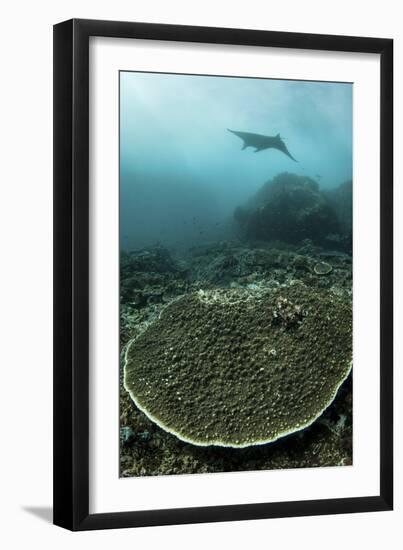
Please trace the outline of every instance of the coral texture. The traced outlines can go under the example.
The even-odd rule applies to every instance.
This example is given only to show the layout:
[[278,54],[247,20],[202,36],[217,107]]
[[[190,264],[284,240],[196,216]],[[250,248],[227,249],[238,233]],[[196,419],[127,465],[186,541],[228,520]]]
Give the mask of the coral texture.
[[309,426],[328,407],[351,368],[352,342],[351,305],[344,299],[329,291],[309,288],[303,284],[262,291],[242,289],[195,291],[171,302],[147,328],[127,345],[124,364],[124,384],[135,403],[147,416],[165,430],[188,442],[198,445],[242,447],[270,442]]
[[310,238],[317,243],[326,244],[330,234],[339,239],[340,225],[336,213],[326,196],[320,190],[317,182],[311,178],[283,172],[265,183],[248,204],[235,210],[234,217],[245,238],[267,241],[279,239],[289,243],[297,243],[306,238]]
[[329,274],[332,270],[332,266],[329,264],[325,262],[319,262],[314,265],[314,272],[318,275],[325,275]]

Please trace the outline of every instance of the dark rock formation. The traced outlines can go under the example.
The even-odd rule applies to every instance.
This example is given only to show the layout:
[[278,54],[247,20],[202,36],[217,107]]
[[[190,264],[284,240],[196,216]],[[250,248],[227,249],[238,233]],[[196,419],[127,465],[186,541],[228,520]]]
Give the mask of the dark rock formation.
[[336,214],[339,222],[339,233],[336,235],[328,235],[327,239],[329,243],[333,241],[341,249],[351,252],[352,248],[352,218],[353,214],[352,207],[352,181],[349,180],[335,188],[324,192],[328,202]]
[[327,235],[338,235],[340,231],[340,223],[336,213],[327,198],[319,189],[318,183],[311,178],[288,173],[282,173],[265,183],[248,204],[244,207],[238,207],[234,213],[234,217],[244,237],[248,239],[268,241],[279,240],[290,243],[298,243],[308,238],[317,244],[325,245]]

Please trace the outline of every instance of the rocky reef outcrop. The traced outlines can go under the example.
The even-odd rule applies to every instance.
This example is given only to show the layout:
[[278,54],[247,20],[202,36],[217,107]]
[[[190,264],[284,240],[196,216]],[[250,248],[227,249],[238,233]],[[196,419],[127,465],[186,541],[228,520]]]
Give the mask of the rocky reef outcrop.
[[[348,231],[346,219],[351,208],[347,202],[343,203],[343,192],[330,194],[321,191],[317,182],[309,177],[288,173],[282,173],[265,183],[262,187],[246,205],[238,207],[234,213],[234,218],[242,236],[249,240],[273,241],[278,240],[288,243],[296,244],[308,238],[318,245],[342,248]],[[344,192],[348,191],[347,183]]]
[[[181,251],[158,246],[122,253],[120,277],[121,289],[120,324],[121,346],[120,425],[121,434],[120,475],[124,477],[151,475],[157,475],[345,465],[352,463],[352,379],[349,375],[338,391],[334,400],[318,419],[305,429],[267,444],[238,447],[203,446],[187,443],[162,428],[137,407],[123,385],[125,356],[128,344],[139,336],[159,318],[162,311],[175,301],[197,293],[236,289],[256,292],[277,291],[288,299],[288,288],[308,287],[312,293],[327,296],[331,295],[344,301],[351,315],[352,260],[350,255],[338,250],[320,247],[307,239],[296,245],[280,242],[274,243],[239,240],[210,242]],[[317,275],[315,268],[320,261],[330,264],[333,270]],[[293,312],[282,306],[279,329],[290,314],[293,320]],[[288,330],[290,334],[296,330],[292,323]]]
[[324,191],[324,193],[330,205],[336,214],[339,222],[339,233],[332,235],[333,234],[328,235],[327,239],[329,243],[333,242],[341,248],[351,251],[352,249],[353,215],[353,210],[352,181],[348,180],[333,189]]
[[166,248],[159,246],[138,250],[128,253],[123,251],[121,254],[120,266],[121,270],[120,279],[121,283],[120,287],[121,303],[127,303],[128,302],[135,306],[141,307],[154,301],[158,301],[162,300],[167,301],[173,296],[187,287],[186,282],[187,268],[179,262],[174,260]]

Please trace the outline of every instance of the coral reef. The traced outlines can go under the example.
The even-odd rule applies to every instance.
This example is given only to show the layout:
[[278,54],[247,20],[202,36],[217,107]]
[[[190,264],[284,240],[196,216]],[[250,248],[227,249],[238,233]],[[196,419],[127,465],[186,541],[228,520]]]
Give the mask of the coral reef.
[[249,239],[255,239],[268,241],[276,239],[296,244],[307,237],[318,243],[323,244],[326,240],[326,235],[339,234],[340,230],[339,222],[336,214],[323,193],[319,189],[318,183],[311,178],[288,173],[282,173],[265,183],[248,204],[244,208],[238,207],[234,213],[234,217],[245,237]]
[[151,321],[158,313],[161,304],[167,303],[175,297],[192,289],[187,276],[187,268],[183,263],[174,260],[168,250],[160,246],[156,246],[151,248],[121,253],[120,268],[120,339],[122,346],[147,323]]
[[254,273],[267,274],[272,270],[276,268],[280,268],[284,263],[284,259],[281,252],[275,249],[260,248],[245,248],[245,246],[228,243],[225,244],[220,251],[212,250],[205,251],[205,246],[202,255],[198,249],[190,251],[189,261],[192,267],[190,268],[191,276],[198,280],[209,283],[213,283],[213,286],[227,286],[235,280],[249,276]]
[[128,344],[125,355],[125,386],[138,407],[151,419],[166,430],[193,444],[241,447],[269,442],[308,426],[328,407],[351,368],[351,309],[346,301],[331,292],[314,290],[299,284],[272,290],[255,290],[241,289],[200,291],[191,293],[171,302],[145,331]]
[[121,302],[130,302],[137,306],[142,306],[153,301],[158,301],[159,297],[163,297],[165,301],[169,301],[170,297],[176,294],[179,281],[181,281],[182,290],[186,290],[186,267],[174,261],[168,251],[160,245],[152,248],[137,251],[130,253],[122,253],[120,265],[121,267]]
[[330,234],[326,237],[328,241],[338,244],[341,248],[351,252],[352,248],[352,217],[353,213],[352,208],[352,181],[348,180],[332,190],[323,191],[329,203],[336,214],[339,221],[339,233],[335,235]]
[[[349,303],[351,313],[352,264],[350,255],[335,249],[323,248],[306,239],[297,245],[287,244],[279,241],[268,243],[261,241],[254,242],[226,241],[207,243],[179,253],[156,247],[122,254],[121,281],[120,333],[122,354],[120,396],[120,475],[124,477],[137,476],[306,467],[347,465],[352,463],[352,406],[351,375],[341,386],[334,401],[314,423],[305,429],[271,443],[241,448],[211,446],[203,447],[183,442],[154,423],[136,406],[123,386],[123,361],[127,343],[145,330],[160,314],[167,305],[165,290],[170,288],[169,295],[171,300],[195,291],[228,288],[259,290],[279,289],[304,285],[312,290],[325,289]],[[314,274],[313,266],[322,260],[332,265],[332,271],[325,277]],[[133,291],[139,291],[147,297],[139,303],[133,297]],[[153,291],[156,274],[159,278],[158,286],[165,291],[159,294]],[[227,261],[228,256],[236,259],[238,267],[234,267],[235,262]]]
[[316,263],[313,268],[315,273],[318,275],[327,275],[331,272],[333,268],[332,267],[329,263],[321,261],[321,262]]
[[351,376],[346,381],[340,389],[334,401],[319,419],[305,430],[266,445],[251,446],[244,448],[218,447],[200,447],[182,441],[158,427],[131,403],[127,392],[121,393],[121,425],[130,427],[131,438],[121,446],[120,475],[124,477],[152,475],[189,474],[212,472],[225,472],[313,467],[343,466],[350,465],[352,461],[351,386]]
[[[294,284],[296,280],[301,282],[310,287],[325,288],[330,288],[335,285],[339,288],[343,288],[347,296],[351,293],[351,287],[352,269],[351,256],[336,250],[326,250],[314,245],[310,240],[306,239],[298,246],[275,242],[269,243],[259,242],[246,244],[241,242],[225,242],[208,246],[195,247],[189,250],[184,260],[188,266],[188,276],[194,288],[215,288],[219,287],[246,288],[272,288],[281,285]],[[325,260],[332,268],[331,272],[325,277],[315,274],[314,265]]]

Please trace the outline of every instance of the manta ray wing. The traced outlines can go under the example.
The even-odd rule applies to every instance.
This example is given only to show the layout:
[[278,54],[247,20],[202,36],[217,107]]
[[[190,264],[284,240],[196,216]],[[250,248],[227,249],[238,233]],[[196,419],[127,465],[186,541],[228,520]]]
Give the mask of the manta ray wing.
[[275,145],[275,148],[282,152],[294,161],[297,162],[298,162],[290,153],[287,148],[285,144],[281,139],[278,144]]
[[227,130],[243,140],[244,144],[242,149],[249,147],[254,147],[260,150],[266,148],[265,144],[266,136],[258,134],[246,132],[236,131],[229,129]]

